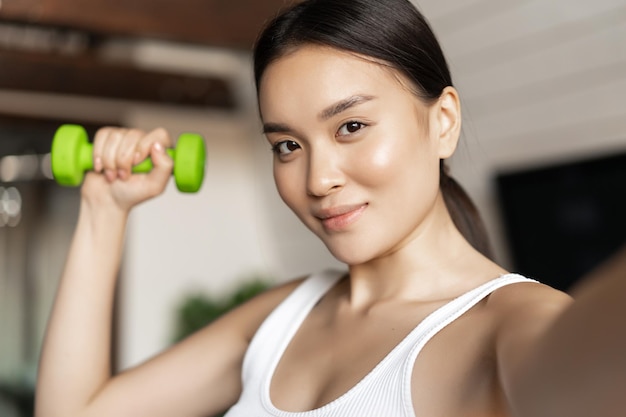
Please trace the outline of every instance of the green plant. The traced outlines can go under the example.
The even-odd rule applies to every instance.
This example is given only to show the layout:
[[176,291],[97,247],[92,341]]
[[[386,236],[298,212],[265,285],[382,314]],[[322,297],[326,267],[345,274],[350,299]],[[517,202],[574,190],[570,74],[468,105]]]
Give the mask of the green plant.
[[173,341],[176,342],[181,340],[205,326],[219,317],[223,314],[250,299],[256,295],[268,289],[271,285],[267,279],[256,278],[247,282],[242,285],[231,295],[222,300],[217,300],[203,293],[195,293],[185,297],[176,309],[175,327],[174,332]]

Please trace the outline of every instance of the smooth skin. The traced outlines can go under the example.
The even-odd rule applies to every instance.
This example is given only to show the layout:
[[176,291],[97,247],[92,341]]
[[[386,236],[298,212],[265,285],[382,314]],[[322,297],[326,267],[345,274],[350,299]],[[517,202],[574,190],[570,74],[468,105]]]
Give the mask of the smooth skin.
[[[448,87],[437,101],[425,103],[412,92],[411,84],[398,73],[371,60],[324,47],[304,46],[271,64],[260,82],[259,103],[266,136],[275,153],[274,177],[282,199],[339,260],[349,265],[349,274],[332,289],[311,312],[287,348],[273,376],[270,395],[276,407],[290,411],[307,411],[332,401],[354,386],[423,318],[450,299],[507,272],[474,250],[454,227],[439,190],[439,160],[453,155],[460,134],[461,114],[458,93]],[[301,281],[295,280],[266,292],[146,363],[117,375],[111,374],[109,350],[114,289],[128,213],[134,206],[163,192],[173,165],[162,149],[172,145],[168,133],[161,129],[150,132],[109,128],[97,132],[94,149],[96,167],[83,184],[80,216],[45,341],[38,383],[36,415],[40,417],[122,416],[208,416],[234,405],[241,391],[240,373],[244,353],[262,321]],[[626,380],[625,280],[612,276],[582,290],[574,303],[569,296],[538,283],[517,284],[498,290],[433,338],[416,360],[412,381],[414,409],[419,416],[515,417],[623,415]],[[156,168],[148,175],[130,175],[130,166],[150,155]]]

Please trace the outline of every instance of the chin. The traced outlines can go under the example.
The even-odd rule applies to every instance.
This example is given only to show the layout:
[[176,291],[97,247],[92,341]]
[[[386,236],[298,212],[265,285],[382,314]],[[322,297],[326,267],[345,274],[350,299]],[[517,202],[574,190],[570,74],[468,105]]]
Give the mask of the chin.
[[335,243],[324,242],[327,248],[334,258],[340,262],[350,266],[363,264],[368,262],[375,258],[377,255],[372,252],[372,248],[363,247],[363,244],[353,244],[343,243],[339,244]]
[[346,232],[342,233],[328,233],[321,228],[313,227],[309,229],[320,239],[332,256],[340,262],[349,265],[357,265],[366,263],[374,259],[381,254],[383,249],[379,246],[371,243],[379,241],[365,233]]

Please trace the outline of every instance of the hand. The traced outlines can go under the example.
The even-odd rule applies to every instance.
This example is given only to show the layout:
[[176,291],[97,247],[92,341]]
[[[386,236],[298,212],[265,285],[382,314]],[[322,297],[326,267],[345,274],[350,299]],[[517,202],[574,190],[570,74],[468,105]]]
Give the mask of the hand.
[[[172,146],[171,137],[165,129],[159,128],[146,133],[142,130],[107,127],[99,130],[94,137],[93,152],[94,168],[92,172],[87,173],[82,189],[83,198],[96,205],[111,204],[125,212],[140,203],[158,195],[163,192],[171,175],[174,163],[164,150]],[[152,158],[153,168],[150,173],[135,174],[131,173],[132,167],[148,157]]]

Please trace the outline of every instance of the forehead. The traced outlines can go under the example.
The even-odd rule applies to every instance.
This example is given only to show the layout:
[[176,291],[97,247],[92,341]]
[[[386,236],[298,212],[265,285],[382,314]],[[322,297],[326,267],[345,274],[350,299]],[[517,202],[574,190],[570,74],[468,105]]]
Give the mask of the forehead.
[[333,103],[354,95],[367,95],[383,98],[400,94],[405,95],[410,93],[404,85],[398,72],[382,64],[358,55],[327,47],[317,46],[304,46],[277,60],[269,66],[261,79],[259,90],[259,103],[263,120],[279,117],[290,111],[304,109],[318,111]]

